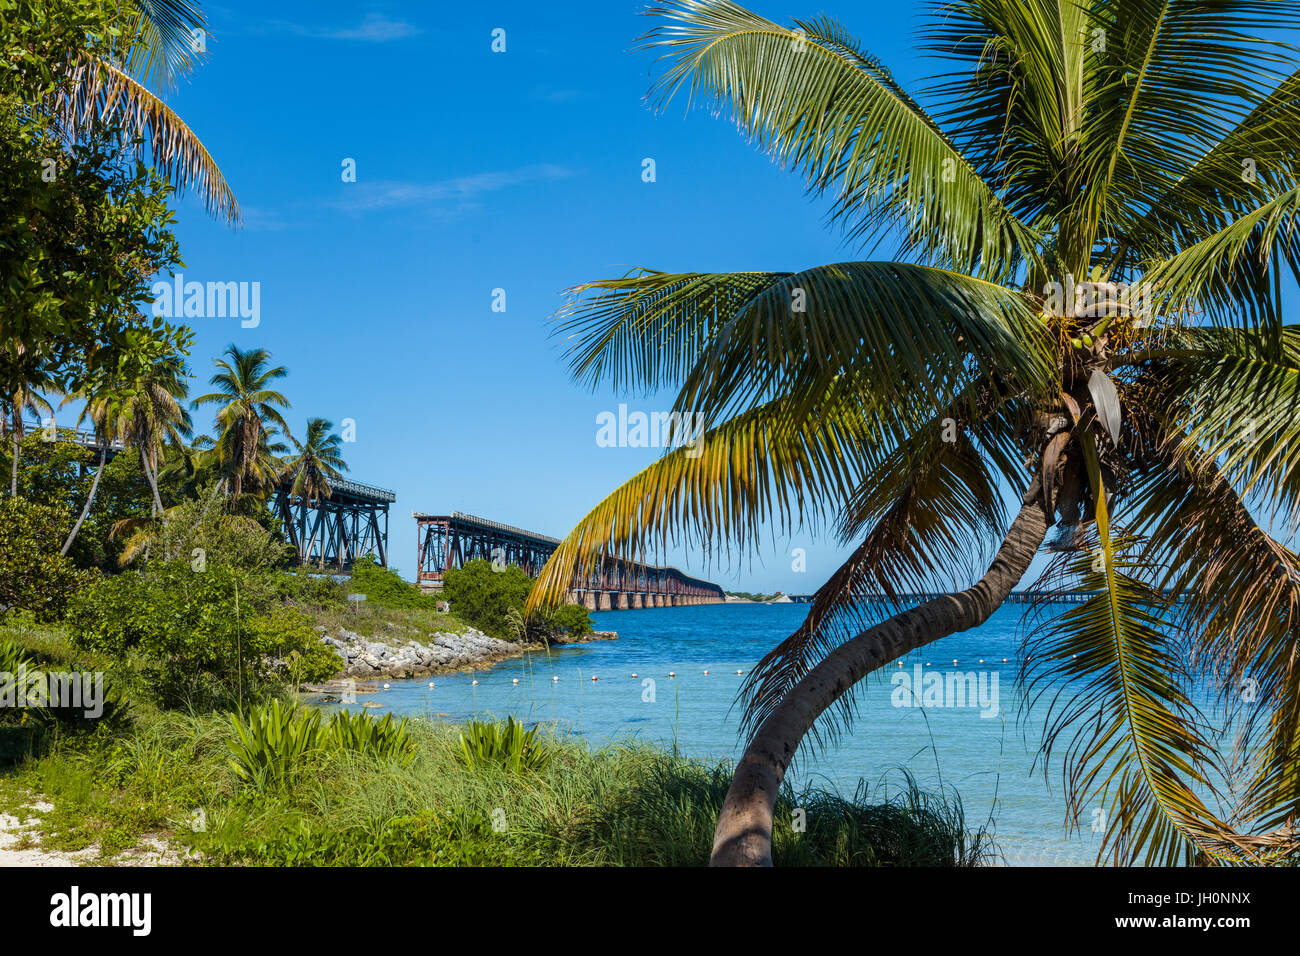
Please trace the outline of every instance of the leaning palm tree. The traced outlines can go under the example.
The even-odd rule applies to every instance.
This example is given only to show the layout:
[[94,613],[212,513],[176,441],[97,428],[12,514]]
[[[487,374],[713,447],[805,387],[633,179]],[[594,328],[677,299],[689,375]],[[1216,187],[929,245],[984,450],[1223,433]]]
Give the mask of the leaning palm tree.
[[274,469],[266,451],[269,426],[289,435],[289,429],[278,408],[288,408],[291,404],[282,394],[267,386],[288,374],[283,366],[270,367],[270,353],[263,349],[241,350],[233,344],[224,353],[230,360],[216,359],[215,364],[219,370],[210,381],[217,391],[200,396],[192,402],[195,408],[207,405],[220,405],[216,417],[218,432],[215,449],[235,497],[243,495],[245,483],[260,485],[274,484],[267,472]]
[[94,437],[98,445],[98,457],[93,478],[82,508],[60,551],[63,556],[69,552],[93,506],[107,462],[109,450],[115,442],[120,440],[117,429],[122,420],[118,405],[120,397],[108,383],[94,391],[82,390],[65,396],[61,406],[77,400],[85,400],[78,423],[90,418]]
[[[1087,603],[1045,619],[1022,674],[1028,692],[1049,702],[1043,750],[1061,766],[1075,826],[1081,807],[1107,803],[1104,851],[1120,862],[1268,861],[1295,850],[1300,797],[1300,560],[1270,528],[1300,508],[1300,327],[1282,322],[1281,284],[1300,273],[1300,53],[1271,30],[1300,26],[1300,2],[1144,0],[961,0],[936,6],[927,45],[953,68],[915,99],[839,25],[824,19],[780,26],[725,0],[677,0],[659,8],[647,43],[665,56],[660,103],[685,85],[695,101],[729,114],[750,139],[833,201],[831,216],[855,243],[893,242],[897,261],[850,261],[792,272],[668,273],[645,270],[580,286],[561,319],[577,379],[629,390],[676,389],[674,411],[708,426],[696,443],[667,453],[596,506],[563,541],[541,574],[530,603],[558,601],[574,576],[611,557],[636,559],[675,540],[744,547],[765,527],[835,529],[855,550],[816,594],[804,625],[764,657],[742,686],[744,749],[716,826],[714,864],[770,864],[774,799],[798,749],[847,731],[862,678],[910,651],[985,622],[1021,580],[1052,529],[1053,578],[1093,592]],[[1211,720],[1240,743],[1221,754]],[[942,581],[950,593],[933,600],[908,599]],[[964,576],[982,548],[992,560]]]
[[61,136],[71,143],[101,127],[117,128],[126,147],[137,144],[160,174],[179,189],[197,188],[210,212],[236,224],[240,218],[239,205],[213,157],[187,124],[164,101],[161,95],[172,90],[202,60],[208,40],[207,23],[197,4],[184,0],[128,0],[119,7],[116,17],[117,34],[101,41],[93,50],[83,51],[69,64],[70,82],[57,88],[46,108]]
[[152,514],[156,517],[164,513],[158,485],[158,470],[167,443],[178,443],[192,432],[190,415],[182,405],[188,391],[186,363],[179,355],[167,354],[148,362],[127,381],[118,383],[109,390],[88,396],[84,413],[94,421],[108,422],[101,429],[139,450],[142,469],[152,492]]

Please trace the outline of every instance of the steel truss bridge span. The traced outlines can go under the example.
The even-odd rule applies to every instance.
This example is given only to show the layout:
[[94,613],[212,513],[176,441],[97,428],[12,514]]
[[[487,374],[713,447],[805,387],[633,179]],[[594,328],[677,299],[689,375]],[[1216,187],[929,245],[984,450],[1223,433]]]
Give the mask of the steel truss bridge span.
[[[454,511],[446,515],[412,514],[417,522],[418,582],[425,589],[440,590],[446,573],[480,557],[499,566],[514,565],[534,578],[560,544],[561,540],[487,519]],[[611,559],[603,562],[600,568],[576,575],[568,592],[568,600],[592,610],[616,610],[721,603],[726,599],[722,588],[711,582],[689,576],[674,567],[648,565]]]
[[291,494],[292,481],[286,480],[276,488],[273,506],[281,521],[286,539],[294,548],[300,565],[341,570],[350,569],[356,559],[371,553],[380,566],[388,566],[388,525],[389,507],[397,498],[392,491],[348,480],[330,481],[331,497],[309,503]]

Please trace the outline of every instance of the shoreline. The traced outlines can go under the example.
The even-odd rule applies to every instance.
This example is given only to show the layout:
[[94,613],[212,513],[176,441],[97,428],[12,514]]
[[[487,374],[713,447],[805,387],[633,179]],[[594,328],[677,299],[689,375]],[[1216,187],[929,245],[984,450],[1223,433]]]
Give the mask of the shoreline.
[[302,685],[315,693],[347,680],[407,679],[489,669],[499,661],[516,658],[548,647],[618,640],[616,631],[597,631],[575,636],[562,632],[552,635],[547,641],[527,644],[497,639],[471,627],[462,634],[450,632],[433,632],[425,636],[427,643],[414,639],[399,643],[368,638],[344,628],[339,628],[336,635],[322,632],[321,640],[335,650],[343,664],[341,672],[334,680],[318,685]]

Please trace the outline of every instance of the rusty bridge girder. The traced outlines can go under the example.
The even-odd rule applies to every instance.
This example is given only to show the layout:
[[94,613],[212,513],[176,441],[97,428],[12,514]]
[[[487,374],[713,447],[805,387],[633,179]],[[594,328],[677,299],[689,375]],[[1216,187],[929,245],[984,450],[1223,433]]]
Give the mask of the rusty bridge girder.
[[[447,515],[413,514],[417,522],[417,581],[424,589],[440,589],[446,572],[479,557],[499,565],[514,565],[534,578],[559,545],[561,540],[468,514],[453,512]],[[569,587],[568,599],[595,611],[725,602],[725,594],[719,585],[686,575],[678,569],[608,559],[599,567],[577,574]]]
[[273,507],[280,518],[287,542],[294,547],[298,564],[322,569],[349,570],[357,558],[372,554],[379,565],[388,567],[388,525],[389,505],[397,499],[392,491],[347,480],[331,481],[331,497],[309,503],[291,494],[291,482],[286,481],[276,488]]

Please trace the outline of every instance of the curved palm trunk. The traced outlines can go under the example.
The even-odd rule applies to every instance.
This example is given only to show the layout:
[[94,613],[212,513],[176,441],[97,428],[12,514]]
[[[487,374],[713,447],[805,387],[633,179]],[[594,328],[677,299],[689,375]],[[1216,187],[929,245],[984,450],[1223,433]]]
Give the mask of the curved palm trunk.
[[925,602],[871,628],[834,650],[796,684],[758,729],[738,765],[719,816],[711,860],[713,866],[770,866],[774,804],[782,781],[798,745],[820,715],[864,676],[910,651],[947,636],[982,624],[1003,601],[1023,576],[1047,533],[1048,521],[1036,482],[985,575],[969,589]]
[[20,443],[16,429],[12,434],[12,456],[11,479],[11,497],[17,498],[18,478],[18,466],[20,450]]
[[106,461],[107,447],[107,438],[101,443],[100,459],[85,504],[75,524],[60,551],[60,555],[66,555],[74,541],[92,506]]

